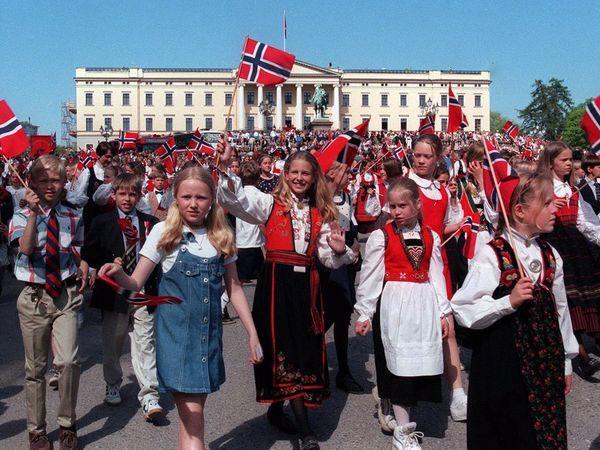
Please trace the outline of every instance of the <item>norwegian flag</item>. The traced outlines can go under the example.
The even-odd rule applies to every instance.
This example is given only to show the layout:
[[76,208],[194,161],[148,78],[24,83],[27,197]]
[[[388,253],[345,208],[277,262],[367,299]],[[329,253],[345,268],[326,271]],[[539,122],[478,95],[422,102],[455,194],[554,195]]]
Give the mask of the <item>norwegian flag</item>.
[[592,152],[596,155],[600,155],[600,96],[597,96],[594,101],[586,105],[584,114],[580,124],[585,133]]
[[436,133],[435,132],[435,115],[433,114],[427,114],[420,122],[418,132],[419,135],[432,134]]
[[93,150],[87,151],[81,150],[78,156],[78,161],[77,170],[80,171],[84,170],[84,169],[93,167],[97,158],[96,154]]
[[197,152],[201,154],[207,155],[209,156],[214,155],[214,149],[204,138],[197,128],[189,142],[187,146],[188,150]]
[[121,131],[119,135],[118,141],[119,145],[119,151],[126,150],[135,150],[137,147],[137,141],[139,138],[139,133],[135,132],[131,132]]
[[247,38],[243,49],[242,58],[238,71],[240,78],[259,84],[269,86],[282,83],[289,78],[295,61],[295,56],[284,51],[249,38]]
[[404,148],[401,146],[399,146],[392,150],[393,157],[401,162],[404,158],[405,153],[404,152]]
[[145,294],[138,292],[127,290],[106,275],[100,275],[99,278],[118,294],[124,298],[128,303],[137,306],[155,306],[163,304],[178,304],[182,303],[182,300],[173,296],[154,296]]
[[317,159],[324,173],[328,171],[336,160],[349,166],[351,166],[357,153],[360,145],[367,134],[369,121],[368,120],[363,122],[359,125],[339,135],[333,140],[326,145],[314,155]]
[[5,100],[0,100],[0,154],[4,156],[8,159],[16,157],[25,151],[30,145],[29,140],[24,130]]
[[503,125],[503,130],[507,136],[509,136],[512,141],[515,141],[518,135],[519,129],[519,128],[510,121],[508,121]]
[[[491,160],[494,173],[492,174],[487,156],[483,160],[483,166],[484,190],[487,198],[491,206],[498,212],[501,207],[499,201],[501,199],[506,211],[508,212],[508,206],[513,192],[519,181],[519,177],[517,173],[503,157],[494,145],[484,136],[482,136],[485,150]],[[494,175],[500,189],[500,193],[497,192],[494,181]]]
[[175,170],[176,152],[175,140],[174,140],[173,136],[170,136],[167,141],[157,148],[156,153],[160,162],[164,165],[167,170],[168,174],[173,174]]
[[449,83],[448,104],[448,117],[447,132],[453,133],[467,126],[468,122],[462,110],[462,108],[457,98],[454,94],[452,90],[451,85]]
[[477,239],[477,237],[479,230],[479,224],[478,219],[470,215],[465,221],[461,227],[461,229],[466,235],[465,244],[463,250],[463,254],[465,258],[470,259],[474,258]]

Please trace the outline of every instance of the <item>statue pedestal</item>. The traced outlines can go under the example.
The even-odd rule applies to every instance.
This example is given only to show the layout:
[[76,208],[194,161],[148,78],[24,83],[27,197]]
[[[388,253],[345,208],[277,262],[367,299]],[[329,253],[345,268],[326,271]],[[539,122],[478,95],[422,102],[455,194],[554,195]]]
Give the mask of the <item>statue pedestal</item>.
[[330,120],[326,118],[321,118],[319,117],[312,120],[308,127],[310,131],[326,131],[330,130],[333,124],[334,123]]

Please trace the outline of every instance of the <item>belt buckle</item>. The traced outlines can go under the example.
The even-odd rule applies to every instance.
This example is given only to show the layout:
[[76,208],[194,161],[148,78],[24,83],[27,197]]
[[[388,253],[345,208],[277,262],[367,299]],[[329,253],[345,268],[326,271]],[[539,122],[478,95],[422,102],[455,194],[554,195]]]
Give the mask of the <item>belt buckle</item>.
[[293,266],[293,271],[295,272],[302,273],[306,273],[306,267],[302,266]]

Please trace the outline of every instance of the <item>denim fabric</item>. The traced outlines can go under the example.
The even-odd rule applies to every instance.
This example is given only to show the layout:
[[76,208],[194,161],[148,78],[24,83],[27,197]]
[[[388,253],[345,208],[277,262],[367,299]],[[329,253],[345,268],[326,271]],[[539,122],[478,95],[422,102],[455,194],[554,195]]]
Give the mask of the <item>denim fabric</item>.
[[225,380],[225,372],[223,360],[221,308],[220,304],[224,267],[222,257],[205,258],[193,255],[186,249],[187,242],[183,241],[178,254],[176,262],[170,270],[162,275],[159,287],[159,295],[172,295],[184,300],[180,305],[167,304],[158,306],[155,314],[156,328],[157,367],[160,392],[205,393],[216,392]]

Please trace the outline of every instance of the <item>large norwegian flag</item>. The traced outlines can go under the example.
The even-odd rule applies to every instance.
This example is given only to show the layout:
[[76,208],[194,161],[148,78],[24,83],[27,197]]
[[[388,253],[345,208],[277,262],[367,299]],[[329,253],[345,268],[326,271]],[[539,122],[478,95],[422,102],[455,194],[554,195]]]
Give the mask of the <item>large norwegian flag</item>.
[[519,128],[510,121],[508,121],[504,124],[503,129],[504,133],[509,136],[512,141],[515,141],[518,135],[519,129]]
[[435,115],[433,114],[427,114],[420,122],[418,132],[419,135],[430,134],[435,134]]
[[214,149],[204,138],[197,128],[194,134],[187,145],[187,149],[191,151],[200,153],[201,154],[209,156],[214,155]]
[[457,98],[454,94],[452,90],[451,85],[449,83],[448,104],[448,117],[447,132],[453,133],[467,126],[468,124],[466,117],[463,113],[462,108]]
[[[493,164],[491,169],[486,156],[483,160],[483,172],[484,190],[487,198],[491,206],[497,211],[501,210],[499,200],[501,200],[507,213],[512,193],[520,181],[517,173],[507,161],[502,156],[495,146],[484,136],[482,136],[485,152],[489,154],[489,158]],[[496,190],[493,176],[491,170],[494,170],[495,178],[499,186],[500,192]]]
[[119,135],[118,141],[119,145],[119,151],[126,150],[135,150],[137,147],[137,141],[139,137],[139,133],[135,132],[121,131]]
[[333,140],[327,144],[320,150],[316,152],[314,156],[316,157],[324,173],[328,171],[336,160],[342,163],[346,164],[350,167],[356,156],[360,145],[367,134],[369,121],[367,120],[352,129],[345,132],[339,135]]
[[267,86],[279,84],[287,80],[290,76],[295,60],[295,56],[291,54],[276,48],[254,40],[250,38],[246,38],[241,61],[239,68],[239,77],[243,79]]
[[586,105],[585,111],[581,121],[581,127],[584,131],[593,153],[600,156],[600,96],[597,96],[594,101]]
[[167,170],[168,174],[173,174],[175,170],[176,152],[176,147],[174,137],[170,136],[167,141],[157,148],[156,153],[158,157],[160,163],[164,165]]
[[29,140],[24,130],[5,100],[0,100],[0,154],[4,156],[8,159],[16,157],[25,151],[30,145]]

